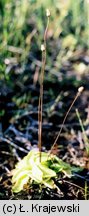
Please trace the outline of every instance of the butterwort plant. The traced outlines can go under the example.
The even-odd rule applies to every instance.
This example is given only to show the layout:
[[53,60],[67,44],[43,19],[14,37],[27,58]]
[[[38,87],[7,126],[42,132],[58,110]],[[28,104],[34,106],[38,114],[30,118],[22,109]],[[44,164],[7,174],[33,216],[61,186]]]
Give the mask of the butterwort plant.
[[22,160],[17,163],[14,170],[12,170],[12,190],[14,193],[18,193],[24,189],[24,185],[29,184],[29,186],[33,184],[33,183],[38,184],[44,187],[48,187],[51,189],[57,188],[56,182],[55,179],[63,174],[71,179],[71,175],[72,177],[74,171],[77,171],[77,168],[73,167],[69,164],[65,162],[57,156],[53,154],[53,150],[54,150],[57,143],[57,141],[61,133],[66,119],[72,107],[77,99],[81,94],[84,88],[81,86],[78,90],[75,97],[66,114],[59,132],[49,152],[43,152],[42,149],[42,119],[43,99],[43,84],[44,76],[46,61],[46,41],[48,28],[49,24],[50,12],[47,8],[46,14],[47,18],[47,24],[44,35],[44,42],[41,46],[42,56],[42,64],[40,76],[40,93],[39,97],[38,114],[38,120],[39,124],[38,133],[38,148],[36,149],[32,149]]

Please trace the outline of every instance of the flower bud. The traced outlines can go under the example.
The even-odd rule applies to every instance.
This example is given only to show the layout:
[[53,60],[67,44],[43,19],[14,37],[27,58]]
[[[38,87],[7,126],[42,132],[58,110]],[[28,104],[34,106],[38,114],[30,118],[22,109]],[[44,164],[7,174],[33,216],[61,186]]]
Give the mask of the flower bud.
[[45,51],[45,47],[43,43],[41,46],[41,50],[42,52]]
[[81,94],[84,89],[84,87],[82,86],[78,88],[78,92]]
[[49,17],[50,17],[50,10],[48,9],[46,9],[46,16]]

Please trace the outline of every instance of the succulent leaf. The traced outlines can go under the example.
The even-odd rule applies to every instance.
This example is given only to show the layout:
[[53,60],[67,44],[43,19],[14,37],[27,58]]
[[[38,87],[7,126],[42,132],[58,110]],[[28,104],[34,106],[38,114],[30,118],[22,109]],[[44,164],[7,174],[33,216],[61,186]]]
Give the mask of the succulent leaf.
[[18,162],[15,168],[12,173],[13,177],[12,178],[12,188],[13,192],[17,193],[24,189],[24,184],[30,183],[30,179],[32,183],[32,181],[35,181],[35,183],[41,184],[47,187],[51,188],[55,188],[56,186],[54,182],[53,178],[57,177],[57,174],[61,172],[65,174],[66,176],[70,177],[72,174],[72,169],[70,165],[64,162],[56,156],[54,155],[49,155],[49,153],[43,152],[41,154],[41,163],[40,160],[40,156],[39,158],[40,152],[35,150],[31,150],[28,154],[28,155],[23,158],[20,162]]

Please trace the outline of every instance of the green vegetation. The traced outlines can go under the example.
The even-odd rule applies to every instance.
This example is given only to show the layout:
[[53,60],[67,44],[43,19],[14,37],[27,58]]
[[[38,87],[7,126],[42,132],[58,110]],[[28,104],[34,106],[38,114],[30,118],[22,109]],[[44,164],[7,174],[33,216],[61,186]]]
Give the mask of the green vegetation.
[[[9,198],[18,198],[21,192],[24,200],[24,190],[25,186],[29,188],[27,192],[31,194],[31,200],[34,196],[36,191],[38,200],[41,192],[44,199],[44,191],[49,194],[48,200],[52,191],[56,192],[54,199],[62,197],[58,189],[62,192],[63,199],[80,199],[89,199],[89,102],[89,52],[89,0],[49,0],[45,1],[41,0],[1,0],[0,3],[0,142],[1,162],[0,195],[1,199]],[[66,187],[68,194],[64,191]],[[8,175],[10,172],[12,176]],[[75,113],[76,106],[77,108]]]
[[[49,155],[49,153],[43,152],[41,152],[41,163],[40,160],[40,152],[35,150],[31,150],[28,155],[23,158],[16,166],[15,170],[12,171],[13,176],[12,178],[12,182],[13,186],[12,188],[13,192],[17,193],[24,189],[24,185],[28,183],[30,187],[34,180],[35,184],[37,184],[42,185],[49,188],[53,189],[56,187],[57,187],[54,182],[53,177],[54,179],[56,178],[58,173],[64,173],[65,175],[66,176],[71,177],[72,173],[72,169],[70,165],[64,162],[54,155]],[[74,167],[73,170],[74,172]]]
[[52,154],[53,149],[54,149],[58,139],[60,135],[64,125],[66,119],[70,111],[78,97],[79,97],[84,89],[82,86],[79,88],[77,93],[74,99],[65,116],[61,127],[57,137],[50,151],[50,153],[42,152],[42,122],[43,102],[43,85],[44,77],[46,62],[46,51],[47,47],[46,42],[49,24],[50,11],[47,8],[46,12],[47,20],[47,25],[44,34],[44,40],[42,46],[41,44],[42,58],[42,64],[40,80],[40,92],[39,99],[38,116],[39,128],[38,132],[39,136],[38,143],[38,151],[33,150],[26,156],[17,164],[15,169],[12,172],[13,177],[12,178],[12,182],[13,186],[12,188],[13,192],[17,193],[23,190],[24,189],[24,185],[29,183],[30,187],[32,182],[32,185],[34,180],[35,184],[43,185],[52,189],[54,189],[56,187],[54,179],[58,176],[56,175],[61,172],[65,174],[65,176],[70,177],[72,176],[72,170],[75,171],[78,169],[74,168],[76,169],[73,168],[68,164],[59,159],[58,157]]
[[[58,62],[65,54],[67,49],[71,50],[75,49],[80,45],[87,48],[89,45],[89,4],[88,0],[80,0],[76,1],[70,0],[62,1],[64,0],[57,1],[49,0],[45,2],[41,0],[15,0],[17,1],[11,0],[1,0],[0,3],[0,41],[0,57],[1,61],[0,66],[0,77],[1,79],[5,78],[9,79],[10,73],[6,70],[6,66],[11,63],[12,64],[17,64],[19,63],[23,65],[26,61],[27,56],[29,51],[33,48],[35,53],[40,46],[42,40],[42,36],[44,31],[46,19],[45,18],[45,12],[46,8],[51,9],[51,15],[50,26],[48,35],[56,40],[60,37],[62,41],[62,48],[60,54],[56,57]],[[35,44],[30,42],[34,36]],[[51,65],[51,60],[49,62]],[[51,27],[54,26],[54,28]],[[48,50],[49,52],[49,47]]]
[[80,124],[83,135],[83,138],[85,146],[86,151],[88,156],[89,156],[89,141],[84,128],[83,123],[80,117],[80,115],[78,109],[76,109],[76,113]]

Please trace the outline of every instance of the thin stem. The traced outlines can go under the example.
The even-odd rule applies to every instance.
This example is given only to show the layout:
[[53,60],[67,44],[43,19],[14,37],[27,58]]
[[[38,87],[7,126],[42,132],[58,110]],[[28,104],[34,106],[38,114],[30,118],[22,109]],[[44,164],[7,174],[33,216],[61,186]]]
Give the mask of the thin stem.
[[85,195],[85,200],[87,200],[88,190],[87,181],[85,181],[85,192],[84,197]]
[[84,129],[84,127],[81,119],[80,116],[78,109],[76,109],[76,113],[80,124],[83,135],[83,139],[84,141],[87,154],[89,155],[89,141]]
[[41,156],[42,142],[42,119],[43,105],[43,86],[44,76],[46,61],[46,44],[47,34],[49,23],[49,17],[46,18],[48,18],[47,20],[47,24],[44,35],[44,50],[42,50],[42,66],[41,70],[40,83],[40,94],[39,99],[38,114],[39,129],[38,132],[38,146],[40,154],[40,163],[41,161]]
[[51,154],[56,144],[61,133],[65,122],[67,117],[75,102],[80,95],[84,88],[82,87],[81,86],[78,90],[78,91],[74,99],[67,112],[62,123],[62,125],[58,134],[51,148],[50,153]]

